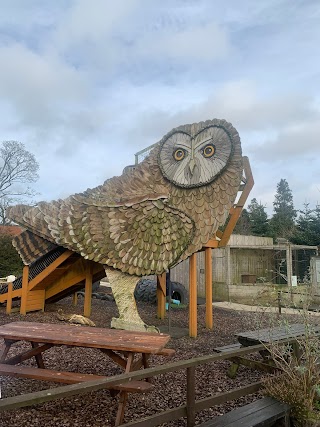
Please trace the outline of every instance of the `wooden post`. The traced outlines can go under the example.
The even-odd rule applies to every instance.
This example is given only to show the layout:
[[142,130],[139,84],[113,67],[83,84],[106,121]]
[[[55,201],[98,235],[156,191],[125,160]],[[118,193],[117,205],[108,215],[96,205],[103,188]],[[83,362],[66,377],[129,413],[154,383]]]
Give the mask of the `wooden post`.
[[197,270],[197,263],[196,254],[192,254],[189,259],[189,336],[195,338],[197,337]]
[[212,293],[212,249],[210,248],[205,248],[205,285],[206,293],[205,291],[206,297],[206,328],[211,329],[213,328],[213,324]]
[[12,306],[12,299],[13,285],[11,281],[9,284],[8,282],[7,295],[6,313],[7,314],[11,314]]
[[75,306],[77,306],[78,302],[78,296],[76,291],[73,295],[73,299],[72,299],[74,307]]
[[165,318],[165,312],[166,292],[166,274],[165,272],[157,276],[157,316],[160,320]]
[[225,249],[225,254],[226,272],[226,278],[227,296],[227,300],[230,301],[230,294],[231,276],[231,251],[230,246],[226,246]]
[[27,309],[27,299],[28,291],[29,271],[29,265],[28,267],[27,265],[23,267],[22,284],[21,302],[20,309],[20,314],[25,315],[26,315]]
[[196,412],[195,407],[195,366],[194,366],[187,368],[187,427],[193,427],[195,424],[195,416]]
[[86,263],[85,272],[85,286],[84,307],[84,316],[86,317],[90,317],[91,313],[92,292],[92,264],[88,262]]
[[287,284],[290,290],[290,293],[291,301],[293,301],[293,297],[292,278],[292,250],[291,245],[288,241],[286,249],[286,254],[287,272]]

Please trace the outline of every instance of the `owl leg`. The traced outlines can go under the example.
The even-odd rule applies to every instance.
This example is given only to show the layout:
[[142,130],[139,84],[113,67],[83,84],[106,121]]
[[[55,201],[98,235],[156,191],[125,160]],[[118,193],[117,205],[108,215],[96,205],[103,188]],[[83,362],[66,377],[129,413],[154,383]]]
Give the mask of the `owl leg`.
[[112,318],[111,325],[112,328],[138,331],[159,332],[159,330],[154,326],[149,326],[144,323],[138,312],[134,295],[134,291],[139,278],[139,277],[126,274],[109,267],[105,267],[106,274],[110,284],[119,312],[119,318]]

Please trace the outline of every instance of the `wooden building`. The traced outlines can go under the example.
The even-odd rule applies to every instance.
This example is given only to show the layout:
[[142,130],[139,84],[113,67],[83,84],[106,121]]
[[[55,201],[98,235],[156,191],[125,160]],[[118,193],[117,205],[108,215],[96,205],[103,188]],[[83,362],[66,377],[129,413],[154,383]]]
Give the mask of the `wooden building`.
[[[271,284],[292,284],[292,277],[297,277],[298,282],[302,282],[305,274],[306,268],[310,263],[310,257],[317,254],[317,246],[311,246],[293,245],[287,242],[283,242],[274,244],[273,239],[269,237],[250,236],[238,235],[230,235],[230,239],[226,247],[216,248],[212,251],[212,268],[213,300],[228,300],[233,290],[232,286],[238,286],[238,291],[241,291],[239,285],[246,285],[270,283]],[[197,253],[197,286],[198,296],[205,297],[205,257],[203,252]],[[188,259],[171,270],[171,280],[179,282],[188,287],[189,276]],[[304,269],[299,269],[300,263],[304,263]]]

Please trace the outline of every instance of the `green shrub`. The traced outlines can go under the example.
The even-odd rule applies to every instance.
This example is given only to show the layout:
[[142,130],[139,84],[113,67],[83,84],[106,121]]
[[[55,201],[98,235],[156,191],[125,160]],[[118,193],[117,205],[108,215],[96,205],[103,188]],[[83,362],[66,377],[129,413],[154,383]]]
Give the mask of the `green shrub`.
[[19,255],[15,249],[12,244],[12,236],[8,235],[0,234],[0,277],[6,277],[11,274],[18,276],[22,275],[23,264],[21,259]]
[[[266,394],[291,405],[292,409],[292,415],[295,420],[295,425],[303,427],[307,426],[307,420],[311,417],[316,420],[320,421],[320,414],[318,410],[319,400],[320,378],[320,368],[319,364],[320,352],[320,342],[318,337],[311,322],[310,316],[307,311],[300,311],[301,321],[304,324],[305,334],[303,338],[297,338],[296,343],[286,345],[275,342],[266,346],[280,372],[274,376],[267,377],[264,381],[264,389]],[[288,330],[288,336],[290,331],[290,324],[284,323]]]

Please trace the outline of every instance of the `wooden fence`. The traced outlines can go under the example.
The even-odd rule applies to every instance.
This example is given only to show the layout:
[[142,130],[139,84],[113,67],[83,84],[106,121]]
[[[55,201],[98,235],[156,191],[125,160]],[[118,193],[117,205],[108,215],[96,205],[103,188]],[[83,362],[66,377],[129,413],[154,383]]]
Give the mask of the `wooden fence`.
[[207,398],[196,400],[196,380],[195,373],[197,366],[205,364],[212,363],[234,357],[239,357],[266,349],[263,344],[243,348],[227,353],[221,353],[178,361],[142,370],[107,378],[69,385],[13,397],[0,399],[0,411],[6,410],[10,410],[42,403],[56,399],[78,395],[106,388],[111,388],[116,385],[129,380],[138,380],[180,370],[186,370],[187,385],[186,400],[184,405],[155,414],[149,417],[123,424],[123,427],[135,426],[136,427],[151,427],[187,416],[187,423],[188,427],[193,427],[195,424],[195,413],[207,409],[213,406],[222,404],[228,401],[237,399],[243,396],[257,392],[262,386],[261,381],[252,383],[248,385],[225,392],[215,394]]

